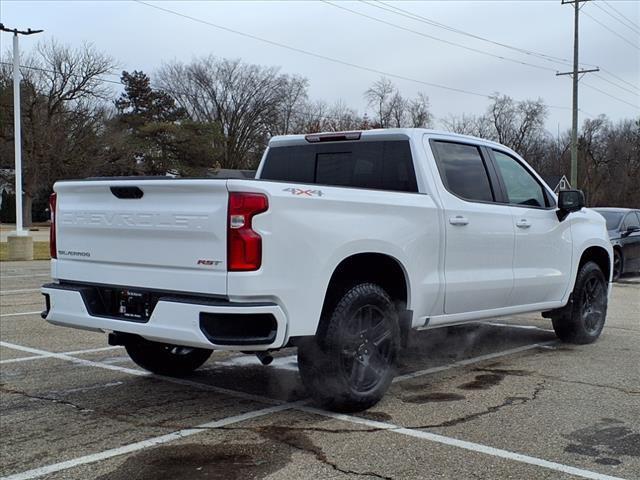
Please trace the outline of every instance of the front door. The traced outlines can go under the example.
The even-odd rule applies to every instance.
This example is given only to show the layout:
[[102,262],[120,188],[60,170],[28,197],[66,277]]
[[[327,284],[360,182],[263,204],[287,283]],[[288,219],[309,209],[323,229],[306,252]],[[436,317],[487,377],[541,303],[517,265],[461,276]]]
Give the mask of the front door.
[[570,221],[559,222],[556,214],[555,201],[525,165],[508,153],[493,148],[492,154],[511,208],[515,233],[515,249],[513,265],[514,277],[514,286],[509,305],[527,305],[561,300],[565,293],[570,279],[572,262],[572,242]]
[[481,148],[473,144],[432,140],[431,144],[444,188],[442,197],[446,238],[445,243],[445,315],[492,309],[507,306],[513,283],[512,265],[514,246],[514,229],[511,206],[497,204],[490,178],[493,174]]

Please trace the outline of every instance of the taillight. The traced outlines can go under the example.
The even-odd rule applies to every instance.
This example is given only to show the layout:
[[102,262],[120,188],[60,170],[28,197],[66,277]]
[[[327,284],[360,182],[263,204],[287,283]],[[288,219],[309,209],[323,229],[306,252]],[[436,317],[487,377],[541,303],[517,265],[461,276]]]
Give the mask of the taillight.
[[56,233],[56,215],[57,195],[56,193],[52,193],[49,198],[50,220],[50,233],[49,237],[50,249],[50,258],[57,258]]
[[227,262],[229,271],[252,271],[260,268],[262,256],[262,237],[252,229],[252,217],[268,209],[268,200],[265,195],[256,193],[229,192],[228,219],[228,255]]

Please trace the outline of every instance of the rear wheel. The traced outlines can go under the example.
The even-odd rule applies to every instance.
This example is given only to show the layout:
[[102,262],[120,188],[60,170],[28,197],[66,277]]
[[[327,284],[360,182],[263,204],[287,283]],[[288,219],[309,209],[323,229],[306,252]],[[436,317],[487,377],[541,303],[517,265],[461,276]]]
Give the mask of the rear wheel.
[[579,269],[573,293],[573,302],[566,314],[552,319],[554,329],[558,337],[565,342],[579,344],[593,343],[600,335],[604,327],[607,308],[607,282],[603,273],[595,262],[587,262]]
[[156,374],[179,377],[184,376],[194,371],[207,361],[211,354],[212,350],[172,345],[144,340],[133,342],[125,345],[126,350],[131,359],[138,365],[144,369]]
[[382,288],[373,283],[363,283],[350,288],[341,298],[317,336],[304,342],[298,347],[298,363],[303,382],[316,402],[329,409],[345,412],[361,411],[374,405],[383,397],[394,376],[394,366],[399,346],[400,333],[397,314],[392,300]]

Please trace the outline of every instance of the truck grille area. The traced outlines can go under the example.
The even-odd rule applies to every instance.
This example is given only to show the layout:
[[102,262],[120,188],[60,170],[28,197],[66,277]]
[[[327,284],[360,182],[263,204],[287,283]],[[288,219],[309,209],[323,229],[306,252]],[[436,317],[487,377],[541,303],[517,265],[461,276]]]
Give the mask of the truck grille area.
[[200,312],[200,329],[210,342],[219,345],[264,345],[273,343],[277,334],[277,320],[272,314],[268,313],[238,314],[216,313]]

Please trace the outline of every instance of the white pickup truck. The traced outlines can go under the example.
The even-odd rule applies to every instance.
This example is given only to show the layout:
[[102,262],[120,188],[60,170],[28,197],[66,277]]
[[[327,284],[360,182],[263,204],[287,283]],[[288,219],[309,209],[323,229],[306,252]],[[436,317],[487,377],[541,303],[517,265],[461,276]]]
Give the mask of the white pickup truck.
[[581,191],[560,192],[559,199],[524,160],[505,146],[477,138],[421,129],[394,129],[273,137],[254,179],[107,178],[57,182],[52,196],[51,263],[53,282],[41,287],[47,303],[43,316],[51,324],[108,332],[110,344],[124,345],[133,362],[154,373],[184,376],[204,363],[214,349],[256,353],[265,364],[274,350],[296,345],[301,378],[314,399],[325,407],[341,411],[365,410],[380,400],[393,379],[395,358],[413,331],[528,312],[544,312],[562,341],[586,344],[597,339],[604,327],[611,275],[612,251],[603,217],[585,207]]

